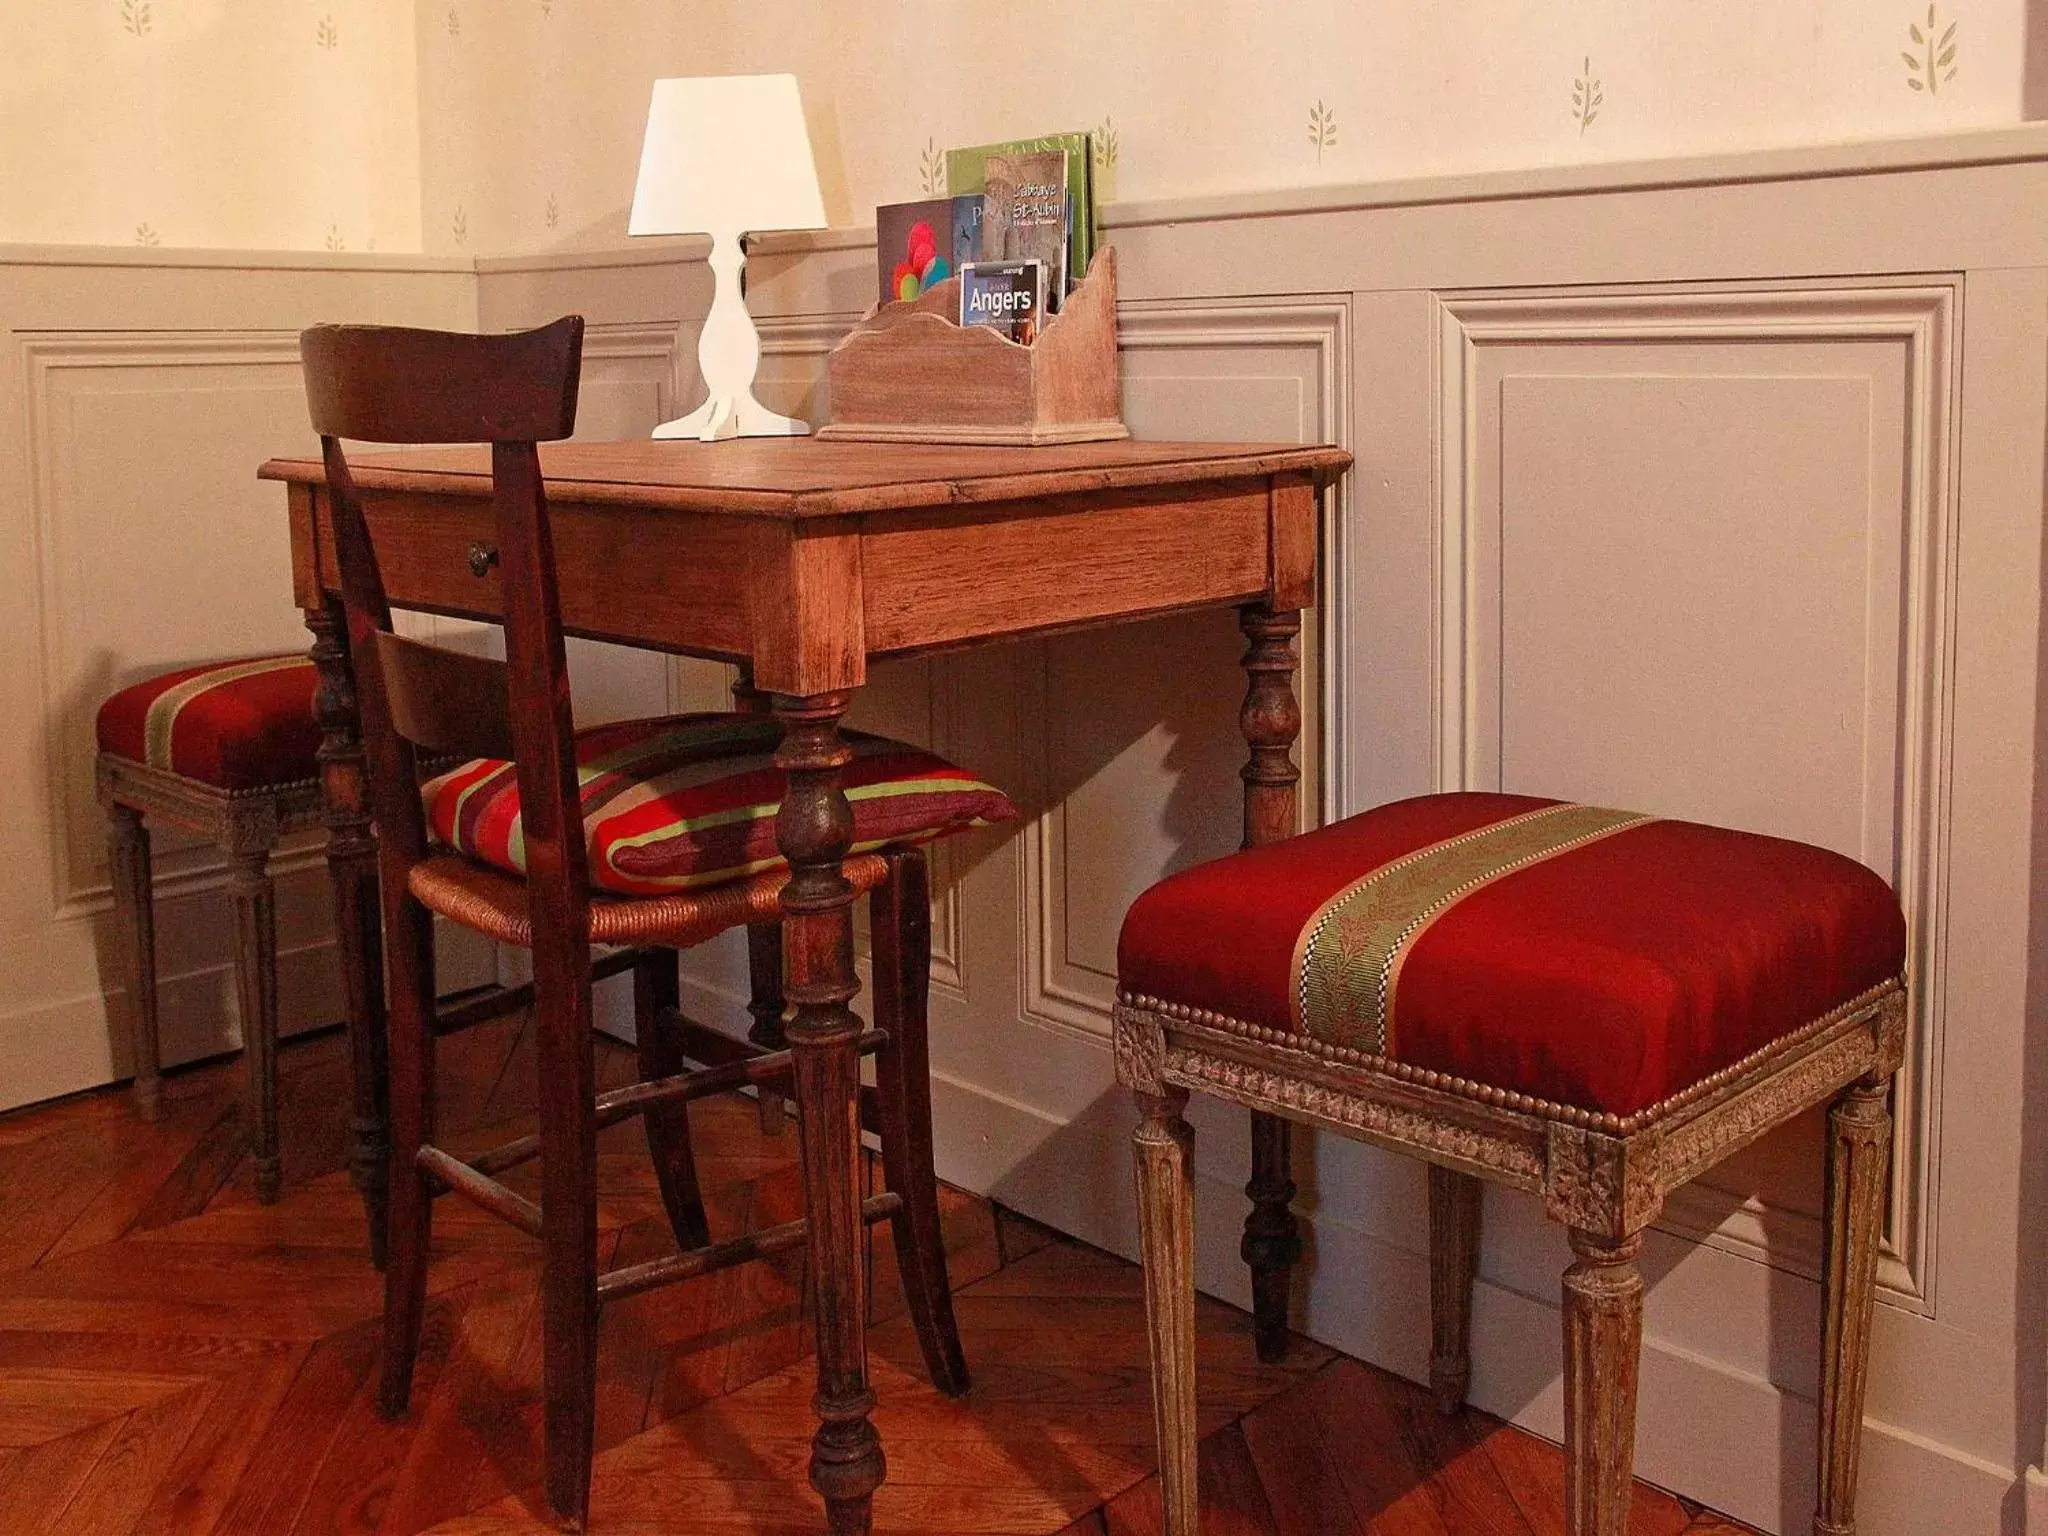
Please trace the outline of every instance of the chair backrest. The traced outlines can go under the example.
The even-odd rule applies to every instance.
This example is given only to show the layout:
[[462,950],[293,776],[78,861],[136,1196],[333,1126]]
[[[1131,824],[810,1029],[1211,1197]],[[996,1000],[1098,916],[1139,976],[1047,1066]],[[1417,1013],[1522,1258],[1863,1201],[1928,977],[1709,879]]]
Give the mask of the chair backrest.
[[[426,854],[427,838],[417,787],[417,752],[512,758],[519,779],[526,861],[538,936],[544,907],[583,928],[589,895],[573,745],[573,721],[550,526],[535,444],[567,437],[574,428],[584,321],[572,315],[541,329],[512,335],[485,336],[378,326],[318,326],[302,333],[301,348],[311,422],[321,437],[329,507],[367,755],[372,803],[388,877]],[[505,662],[444,649],[395,634],[372,529],[339,439],[401,444],[490,442]],[[378,522],[402,515],[380,509]]]

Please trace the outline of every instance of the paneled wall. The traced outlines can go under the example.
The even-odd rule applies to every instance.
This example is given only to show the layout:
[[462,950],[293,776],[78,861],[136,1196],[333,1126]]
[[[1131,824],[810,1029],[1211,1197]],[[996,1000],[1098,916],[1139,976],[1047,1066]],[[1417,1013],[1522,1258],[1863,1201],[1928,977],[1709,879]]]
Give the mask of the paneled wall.
[[[1875,1536],[2019,1529],[2021,1470],[2040,1448],[2043,1207],[2022,1200],[2022,1167],[2047,1155],[2025,1068],[2048,1048],[2028,1008],[2040,770],[2044,444],[2048,444],[2048,232],[2048,134],[2024,129],[1934,149],[1811,151],[1620,171],[1123,206],[1111,226],[1123,265],[1126,411],[1141,434],[1340,440],[1359,464],[1324,512],[1324,584],[1304,641],[1310,818],[1457,784],[1570,794],[1811,838],[1863,859],[1896,883],[1912,918],[1915,1009],[1873,1371],[1863,1528]],[[98,1015],[91,825],[70,787],[87,697],[114,676],[227,633],[296,644],[273,507],[247,471],[296,435],[277,336],[314,312],[516,326],[577,308],[592,319],[584,431],[626,434],[691,402],[704,271],[688,246],[387,270],[343,262],[268,273],[0,270],[11,363],[0,368],[0,494],[14,653],[39,658],[17,704],[43,724],[7,777],[8,956],[36,987],[5,997],[0,1062],[70,1053],[72,1081],[118,1069]],[[1131,1251],[1126,1102],[1112,1084],[1105,1029],[1120,912],[1147,881],[1235,842],[1239,641],[1228,614],[1185,618],[878,668],[857,718],[931,743],[1016,791],[1027,821],[944,847],[935,928],[934,1048],[942,1173],[1109,1247]],[[1818,1167],[1812,1126],[1796,1126],[1679,1196],[1653,1236],[1640,1468],[1652,1478],[1775,1530],[1804,1529],[1815,1357]],[[1420,1168],[1325,1137],[1300,1157],[1311,1244],[1297,1314],[1318,1337],[1418,1378],[1426,1362],[1426,1225]],[[1478,1317],[1476,1400],[1545,1432],[1559,1429],[1557,1279],[1567,1255],[1533,1201],[1489,1196]],[[767,243],[749,274],[764,337],[764,399],[822,416],[821,358],[868,301],[873,253],[858,231]],[[1247,1170],[1242,1116],[1198,1104],[1201,1283],[1243,1302],[1236,1243]],[[586,715],[716,699],[722,670],[590,648],[578,656]],[[687,995],[699,1013],[737,1024],[744,965],[729,943],[694,957]],[[147,507],[165,532],[135,558],[108,555],[109,503]],[[202,917],[181,930],[178,966],[216,977]],[[88,297],[129,337],[79,336]],[[301,895],[301,948],[318,945],[317,883]],[[276,609],[249,605],[274,564]],[[159,463],[118,441],[174,443]]]
[[[114,972],[103,817],[92,796],[93,713],[103,695],[162,667],[212,658],[305,648],[309,641],[285,579],[288,540],[276,488],[257,484],[253,470],[268,455],[312,446],[297,365],[297,330],[320,319],[360,318],[459,326],[473,324],[475,279],[467,264],[347,258],[220,262],[189,255],[0,249],[0,649],[0,707],[17,727],[0,734],[0,1088],[0,1107],[90,1087],[127,1072],[127,1040],[109,1027],[105,991]],[[159,945],[166,1060],[181,1061],[237,1045],[223,863],[212,849],[171,836],[158,838]],[[287,1029],[338,1017],[324,869],[313,846],[279,855],[282,1014]]]

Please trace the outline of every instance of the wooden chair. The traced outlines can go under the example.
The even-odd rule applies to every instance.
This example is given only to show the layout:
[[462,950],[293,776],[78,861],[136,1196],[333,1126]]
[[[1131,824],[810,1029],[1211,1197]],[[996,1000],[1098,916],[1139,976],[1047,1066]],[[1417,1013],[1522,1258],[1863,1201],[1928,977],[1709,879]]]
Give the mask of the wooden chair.
[[211,840],[229,857],[237,996],[248,1072],[247,1107],[258,1200],[276,1201],[281,1187],[275,1084],[277,1036],[276,927],[270,855],[284,836],[323,824],[317,753],[321,732],[314,714],[315,670],[305,655],[242,658],[165,672],[118,691],[104,702],[97,716],[96,790],[109,818],[109,852],[120,977],[126,994],[135,1107],[152,1122],[160,1116],[160,1051],[150,820]]
[[1643,1286],[1635,1259],[1667,1193],[1801,1111],[1830,1100],[1817,1536],[1853,1536],[1858,1447],[1891,1124],[1887,1095],[1905,1043],[1904,918],[1884,881],[1846,857],[1780,839],[1512,795],[1446,794],[1405,801],[1174,875],[1138,898],[1122,931],[1114,1042],[1117,1073],[1141,1104],[1136,1164],[1168,1532],[1195,1536],[1196,1518],[1191,1134],[1182,1116],[1191,1089],[1429,1161],[1433,1388],[1446,1413],[1464,1401],[1483,1179],[1539,1194],[1576,1256],[1564,1277],[1566,1528],[1571,1536],[1623,1536],[1628,1527]]
[[[678,823],[683,873],[659,876],[629,856],[647,851],[645,824],[616,846],[617,808],[666,807],[728,780],[757,801],[780,725],[758,714],[696,716],[575,731],[538,442],[567,437],[574,421],[583,323],[575,316],[523,335],[484,337],[373,327],[316,327],[301,337],[310,413],[322,440],[334,546],[363,720],[387,936],[392,1169],[381,1408],[404,1413],[422,1324],[432,1199],[452,1190],[541,1239],[547,1500],[557,1514],[580,1525],[588,1509],[599,1304],[805,1243],[810,1219],[710,1242],[687,1137],[687,1101],[751,1082],[790,1092],[791,1055],[785,1050],[686,1072],[674,953],[735,926],[778,923],[787,867],[731,840],[773,825],[772,799],[747,822],[705,815],[722,833]],[[968,1383],[950,1303],[932,1167],[924,1019],[929,967],[929,904],[923,855],[912,843],[1014,813],[999,793],[906,746],[848,734],[859,771],[921,775],[918,795],[875,795],[876,815],[909,807],[924,819],[852,829],[859,852],[845,861],[848,881],[871,895],[876,1021],[860,1046],[875,1057],[886,1192],[865,1200],[863,1218],[891,1221],[910,1311],[935,1385],[956,1394]],[[471,547],[478,610],[503,614],[506,663],[450,652],[394,634],[375,549],[408,533],[402,516],[364,507],[337,438],[396,443],[492,442],[495,534]],[[540,1131],[465,1160],[434,1145],[432,915],[532,949],[540,1086]],[[642,1117],[679,1253],[598,1274],[595,1133],[635,1114]],[[635,969],[641,1082],[599,1096],[594,1089],[591,944],[658,945]],[[538,1206],[494,1177],[536,1156],[541,1164]],[[421,788],[416,767],[421,752],[475,758]],[[757,1037],[780,1024],[759,1017]]]

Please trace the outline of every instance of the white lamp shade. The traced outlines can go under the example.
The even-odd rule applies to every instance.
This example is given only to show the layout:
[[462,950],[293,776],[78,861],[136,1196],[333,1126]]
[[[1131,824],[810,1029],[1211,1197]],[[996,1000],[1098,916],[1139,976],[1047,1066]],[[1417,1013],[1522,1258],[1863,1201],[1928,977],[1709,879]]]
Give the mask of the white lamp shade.
[[796,77],[780,75],[671,78],[655,80],[628,234],[724,233],[826,227],[826,220]]

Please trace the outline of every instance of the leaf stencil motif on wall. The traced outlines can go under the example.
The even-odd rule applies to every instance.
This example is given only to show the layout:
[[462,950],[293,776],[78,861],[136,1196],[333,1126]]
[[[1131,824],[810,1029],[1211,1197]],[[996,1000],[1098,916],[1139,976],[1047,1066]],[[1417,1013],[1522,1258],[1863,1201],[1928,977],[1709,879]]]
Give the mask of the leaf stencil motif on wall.
[[544,212],[544,219],[546,227],[550,230],[556,229],[559,223],[560,213],[558,201],[555,195],[551,194],[547,197]]
[[347,248],[345,240],[337,224],[330,223],[325,239],[325,249],[332,253],[338,253],[345,252]]
[[920,184],[923,194],[928,197],[943,195],[946,188],[946,178],[944,156],[936,147],[935,139],[928,137],[927,142],[920,155]]
[[1315,149],[1319,165],[1326,150],[1335,146],[1337,141],[1337,133],[1333,110],[1319,99],[1314,104],[1309,115],[1308,140]]
[[1111,116],[1106,114],[1092,133],[1095,168],[1096,195],[1098,202],[1114,200],[1117,194],[1116,181],[1120,157],[1120,134]]
[[151,31],[151,17],[149,0],[121,0],[121,19],[124,30],[135,36],[145,35]]
[[338,29],[331,14],[322,18],[316,29],[316,45],[323,50],[331,51],[337,48],[339,39]]
[[156,247],[161,245],[161,237],[149,222],[141,222],[135,228],[135,245],[145,247]]
[[1949,21],[1944,28],[1937,30],[1937,7],[1929,5],[1924,26],[1917,22],[1909,24],[1908,34],[1915,47],[1913,51],[1902,51],[1900,56],[1909,71],[1906,83],[1910,89],[1931,96],[1937,94],[1942,85],[1952,82],[1956,78],[1957,22]]
[[468,225],[465,208],[458,206],[454,213],[451,225],[452,238],[458,246],[466,246],[468,235]]
[[461,17],[458,9],[451,7],[447,14],[446,23],[447,31],[451,38],[459,38],[461,34]]
[[1592,75],[1589,55],[1583,63],[1584,73],[1575,80],[1573,94],[1573,115],[1582,135],[1596,118],[1604,99],[1601,81]]
[[1095,160],[1098,169],[1114,168],[1120,161],[1120,136],[1111,116],[1106,115],[1093,132]]

